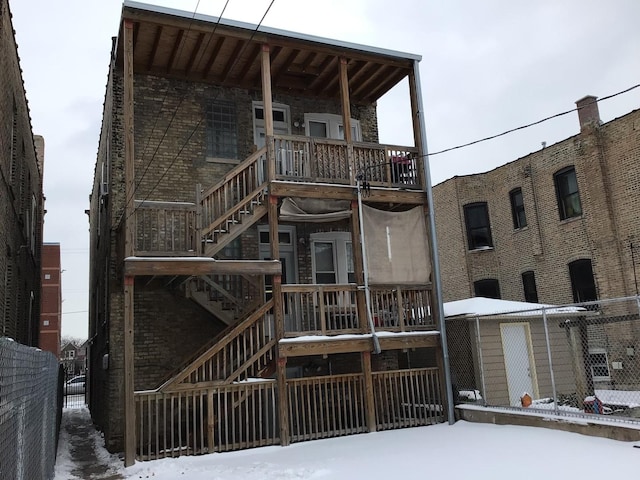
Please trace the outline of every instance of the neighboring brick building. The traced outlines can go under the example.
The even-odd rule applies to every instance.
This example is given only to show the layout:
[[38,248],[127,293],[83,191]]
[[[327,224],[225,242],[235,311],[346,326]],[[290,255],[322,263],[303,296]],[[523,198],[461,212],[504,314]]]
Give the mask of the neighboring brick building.
[[[637,296],[640,269],[640,109],[606,123],[601,123],[596,98],[589,96],[577,102],[581,133],[485,173],[455,177],[433,187],[444,301],[452,301],[477,296],[553,304],[562,304]],[[640,359],[636,353],[640,345],[638,304],[634,301],[590,306],[600,314],[574,323],[579,326],[586,369],[591,371],[595,388],[640,389]]]
[[42,250],[42,285],[40,337],[39,346],[42,350],[50,351],[54,354],[56,358],[60,358],[61,326],[62,300],[61,280],[60,243],[44,243]]
[[503,299],[534,301],[557,304],[636,295],[640,263],[640,255],[635,251],[635,270],[632,261],[631,244],[640,245],[640,109],[607,123],[601,124],[595,97],[587,97],[576,104],[590,106],[579,110],[581,133],[485,173],[452,177],[433,188],[444,301],[460,300],[472,296],[498,296]]
[[23,344],[37,346],[39,338],[38,329],[40,318],[40,258],[42,238],[43,197],[42,192],[42,157],[38,155],[36,143],[40,145],[38,149],[42,154],[43,146],[42,137],[34,137],[31,124],[8,1],[0,0],[0,105],[0,115],[3,120],[0,126],[0,225],[0,307],[0,335],[10,337]]

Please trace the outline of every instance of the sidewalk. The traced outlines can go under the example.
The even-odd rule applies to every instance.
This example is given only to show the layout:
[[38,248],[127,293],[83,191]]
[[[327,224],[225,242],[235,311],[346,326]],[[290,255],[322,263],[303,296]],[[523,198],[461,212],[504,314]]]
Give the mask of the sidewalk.
[[121,480],[125,478],[120,474],[123,468],[123,463],[118,457],[107,452],[103,445],[103,440],[100,433],[93,426],[88,409],[84,407],[79,408],[67,408],[63,410],[56,463],[54,480]]

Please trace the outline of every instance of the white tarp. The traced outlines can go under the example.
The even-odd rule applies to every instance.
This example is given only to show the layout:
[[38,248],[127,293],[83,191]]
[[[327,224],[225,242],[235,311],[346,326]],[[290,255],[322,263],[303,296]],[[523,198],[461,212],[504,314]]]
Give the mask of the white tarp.
[[369,280],[370,284],[427,284],[430,280],[431,270],[430,257],[424,213],[421,207],[416,207],[410,210],[402,212],[394,212],[384,211],[363,205],[364,238],[366,246]]
[[318,223],[336,221],[351,217],[350,200],[344,200],[314,199],[288,197],[283,200],[280,210],[279,220],[283,221],[296,222],[307,222]]

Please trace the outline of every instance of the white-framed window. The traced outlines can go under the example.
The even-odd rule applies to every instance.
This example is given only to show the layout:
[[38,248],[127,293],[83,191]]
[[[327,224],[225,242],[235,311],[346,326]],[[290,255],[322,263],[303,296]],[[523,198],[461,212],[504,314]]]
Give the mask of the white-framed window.
[[[322,113],[305,113],[304,118],[306,136],[312,136],[310,137],[337,139],[344,139],[344,129],[343,120],[341,115]],[[362,141],[360,121],[351,118],[352,137],[353,141]]]
[[607,350],[601,348],[589,348],[589,364],[593,381],[611,381]]
[[351,236],[350,232],[323,232],[311,234],[312,268],[313,281],[317,284],[338,284],[355,283],[355,277],[353,259],[353,249]]
[[49,326],[50,322],[49,320],[44,320],[43,322],[43,326]]
[[51,275],[47,273],[47,274],[44,275],[44,279],[46,280],[50,280],[51,279]]
[[75,358],[75,350],[69,350],[65,351],[65,359],[71,360]]
[[[272,113],[274,134],[287,135],[291,133],[290,108],[287,104],[274,103],[272,106]],[[253,112],[254,142],[258,148],[262,148],[265,144],[265,136],[264,113],[263,102],[254,101],[252,105]]]

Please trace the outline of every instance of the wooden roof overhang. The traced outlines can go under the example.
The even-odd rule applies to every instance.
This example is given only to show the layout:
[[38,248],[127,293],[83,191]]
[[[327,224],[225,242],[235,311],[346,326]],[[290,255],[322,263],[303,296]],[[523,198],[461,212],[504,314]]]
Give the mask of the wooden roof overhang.
[[[339,70],[340,58],[347,59],[350,102],[358,104],[370,104],[376,101],[409,74],[413,69],[414,62],[420,60],[420,56],[300,34],[262,26],[256,31],[256,25],[129,1],[125,1],[121,19],[133,21],[133,66],[136,73],[172,77],[224,86],[261,90],[261,51],[263,45],[268,45],[270,50],[272,92],[311,97],[339,98],[340,93]],[[122,65],[123,53],[123,28],[121,23],[116,53],[118,65]]]
[[[320,336],[316,339],[311,336],[307,336],[303,339],[282,339],[278,345],[280,357],[292,357],[318,355],[360,352],[373,351],[373,342],[371,334],[361,335],[340,335],[328,337]],[[378,332],[378,340],[382,351],[412,348],[423,348],[436,347],[440,345],[440,336],[438,331],[426,331],[424,332],[410,332],[398,333]]]

